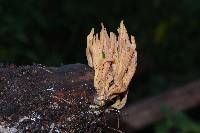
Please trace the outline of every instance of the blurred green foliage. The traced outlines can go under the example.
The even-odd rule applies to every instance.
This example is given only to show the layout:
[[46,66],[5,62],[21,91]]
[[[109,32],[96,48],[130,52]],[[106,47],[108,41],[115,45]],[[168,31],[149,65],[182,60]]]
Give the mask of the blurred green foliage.
[[[134,81],[130,86],[129,99],[127,100],[132,101],[148,95],[155,95],[171,87],[186,83],[189,80],[199,78],[200,70],[200,20],[200,0],[176,0],[172,1],[162,0],[108,0],[102,0],[98,1],[90,0],[13,0],[0,0],[0,63],[13,63],[18,65],[25,64],[39,63],[50,66],[57,66],[70,63],[87,63],[85,54],[86,42],[86,37],[93,26],[98,32],[102,21],[109,31],[115,31],[121,20],[123,20],[130,34],[134,35],[136,39],[138,55],[138,67]],[[179,124],[181,131],[185,130]],[[166,128],[171,126],[164,124]],[[156,130],[160,131],[161,126]]]
[[155,132],[158,133],[200,133],[200,123],[196,123],[190,119],[187,115],[181,112],[173,112],[168,108],[162,108],[164,109],[160,109],[164,112],[165,116],[165,119],[161,122],[155,126]]

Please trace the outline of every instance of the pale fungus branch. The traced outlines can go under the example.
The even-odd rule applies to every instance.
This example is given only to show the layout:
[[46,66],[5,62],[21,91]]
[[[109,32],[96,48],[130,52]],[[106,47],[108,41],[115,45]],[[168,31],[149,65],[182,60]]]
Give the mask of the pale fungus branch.
[[117,98],[116,102],[111,106],[118,109],[123,107],[126,103],[127,95],[128,90],[127,89],[130,82],[135,72],[137,63],[137,53],[135,49],[136,47],[135,40],[133,36],[131,36],[130,40],[122,20],[118,29],[118,36],[111,32],[109,36],[105,28],[102,23],[102,28],[100,34],[94,35],[94,29],[92,29],[90,33],[87,37],[87,44],[86,53],[89,66],[94,68],[95,72],[94,82],[94,86],[98,94],[97,103],[98,105],[103,106],[107,100],[111,100],[115,98],[120,94],[126,94],[121,98]]

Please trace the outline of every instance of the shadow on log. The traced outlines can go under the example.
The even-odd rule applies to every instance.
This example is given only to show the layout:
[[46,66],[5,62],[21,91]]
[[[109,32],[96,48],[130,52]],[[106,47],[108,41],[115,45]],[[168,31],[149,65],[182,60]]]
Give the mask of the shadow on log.
[[67,132],[71,133],[76,132],[102,132],[104,127],[108,127],[107,122],[111,116],[116,115],[116,110],[113,111],[103,107],[99,107],[94,104],[94,100],[97,95],[96,91],[93,86],[94,73],[92,69],[85,65],[79,64],[75,64],[71,65],[67,65],[59,68],[47,68],[41,65],[26,66],[22,66],[18,67],[14,66],[1,67],[0,70],[0,133],[8,132],[12,133],[19,132]]

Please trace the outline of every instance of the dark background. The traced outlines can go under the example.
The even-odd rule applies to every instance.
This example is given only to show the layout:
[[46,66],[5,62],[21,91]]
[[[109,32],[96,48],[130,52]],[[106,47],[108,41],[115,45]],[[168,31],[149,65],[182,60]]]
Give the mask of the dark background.
[[[130,86],[130,91],[128,101],[129,104],[148,96],[157,95],[168,89],[183,85],[200,77],[200,0],[137,0],[101,0],[97,1],[91,0],[0,0],[0,62],[4,64],[9,64],[24,65],[36,63],[43,64],[47,66],[60,66],[64,64],[77,63],[77,62],[87,64],[85,52],[86,44],[86,38],[93,26],[98,33],[100,30],[100,24],[102,21],[109,31],[117,32],[116,30],[121,20],[123,20],[130,34],[134,35],[136,39],[138,55],[138,68],[135,76]],[[168,126],[164,119],[162,122],[153,125],[153,132],[168,132],[174,126]],[[183,132],[192,126],[182,127],[175,126],[179,132]],[[189,118],[193,126],[200,125],[198,121]],[[194,132],[200,132],[200,130],[191,130]],[[189,117],[187,113],[184,113],[184,116]]]

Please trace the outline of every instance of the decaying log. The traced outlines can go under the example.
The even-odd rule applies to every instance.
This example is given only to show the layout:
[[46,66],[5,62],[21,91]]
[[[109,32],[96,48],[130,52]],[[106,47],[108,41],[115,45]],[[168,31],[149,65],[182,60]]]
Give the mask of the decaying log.
[[96,90],[94,89],[93,82],[94,73],[92,69],[85,65],[79,64],[74,64],[72,65],[68,65],[58,68],[47,68],[43,66],[39,65],[27,66],[22,66],[18,67],[14,66],[1,67],[0,70],[0,132],[2,133],[11,132],[9,133],[22,132],[70,132],[101,132],[107,121],[106,116],[110,112],[104,108],[100,108],[96,107],[94,103],[94,99],[96,96]]
[[144,99],[141,101],[129,106],[122,111],[123,116],[122,116],[121,120],[128,125],[129,128],[134,129],[140,129],[145,127],[159,120],[163,117],[163,113],[160,109],[164,106],[168,107],[174,111],[182,111],[199,106],[200,106],[200,80],[193,82],[186,85],[182,87],[179,87],[163,93],[158,96],[156,96]]

